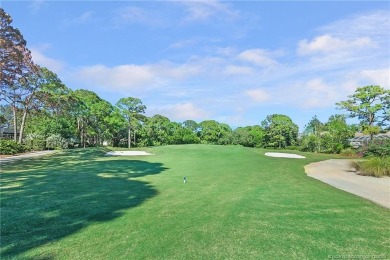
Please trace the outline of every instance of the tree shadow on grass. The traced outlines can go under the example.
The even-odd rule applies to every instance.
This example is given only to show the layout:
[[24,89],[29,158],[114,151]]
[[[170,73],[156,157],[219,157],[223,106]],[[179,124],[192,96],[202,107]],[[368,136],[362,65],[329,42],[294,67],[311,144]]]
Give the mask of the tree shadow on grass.
[[72,151],[48,157],[30,159],[12,162],[8,165],[3,165],[1,181],[1,257],[14,258],[31,249],[67,236],[93,223],[108,221],[121,216],[124,210],[134,207],[157,195],[157,191],[148,183],[133,178],[160,173],[166,169],[161,163],[153,163],[137,160],[128,160],[121,158],[104,158],[101,150],[88,150],[84,151]]

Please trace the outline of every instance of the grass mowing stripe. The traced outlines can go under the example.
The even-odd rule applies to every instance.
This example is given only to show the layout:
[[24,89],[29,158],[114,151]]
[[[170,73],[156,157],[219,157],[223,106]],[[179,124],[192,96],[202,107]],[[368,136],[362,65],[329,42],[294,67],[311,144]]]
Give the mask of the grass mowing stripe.
[[[106,157],[103,150],[95,149],[67,151],[61,154],[45,158],[20,161],[3,166],[1,181],[6,188],[1,191],[2,242],[1,249],[2,258],[104,259],[200,259],[235,259],[326,258],[330,255],[376,255],[387,254],[389,246],[389,211],[372,203],[314,180],[305,175],[303,165],[332,156],[305,154],[309,158],[301,160],[264,157],[264,150],[231,146],[185,145],[148,148],[155,156],[137,157]],[[188,182],[183,184],[183,176],[187,176]]]

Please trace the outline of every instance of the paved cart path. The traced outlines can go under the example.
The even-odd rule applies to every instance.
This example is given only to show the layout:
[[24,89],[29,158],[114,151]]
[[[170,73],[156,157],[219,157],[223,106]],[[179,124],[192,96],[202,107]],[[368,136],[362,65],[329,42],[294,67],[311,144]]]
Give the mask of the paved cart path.
[[18,155],[11,156],[0,158],[0,163],[6,162],[28,158],[40,156],[51,154],[57,152],[54,150],[45,150],[47,151],[42,151],[27,153],[22,154]]
[[379,178],[367,176],[362,176],[355,174],[353,167],[351,165],[351,160],[345,159],[332,159],[324,161],[309,164],[305,166],[305,171],[307,175],[337,188],[367,199],[387,208],[390,208],[390,177],[385,177]]

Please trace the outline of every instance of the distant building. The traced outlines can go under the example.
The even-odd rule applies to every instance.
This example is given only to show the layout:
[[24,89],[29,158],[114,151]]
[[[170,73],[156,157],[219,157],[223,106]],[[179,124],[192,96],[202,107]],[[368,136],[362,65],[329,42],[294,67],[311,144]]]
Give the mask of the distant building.
[[[354,148],[358,148],[369,143],[370,139],[370,137],[369,135],[365,135],[361,133],[355,133],[355,137],[349,139],[350,145]],[[385,133],[379,134],[373,136],[373,139],[376,140],[386,139],[390,139],[390,132]]]
[[[0,138],[3,139],[12,139],[10,140],[14,139],[14,129],[10,128],[0,128]],[[17,132],[17,138],[19,138],[19,136],[20,132],[18,130]]]

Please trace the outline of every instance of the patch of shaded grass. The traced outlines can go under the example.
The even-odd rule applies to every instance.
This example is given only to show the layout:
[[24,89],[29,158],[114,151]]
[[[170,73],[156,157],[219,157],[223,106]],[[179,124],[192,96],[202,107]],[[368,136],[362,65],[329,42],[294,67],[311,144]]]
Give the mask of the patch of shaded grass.
[[[329,186],[306,176],[303,168],[307,163],[335,157],[334,156],[305,153],[306,159],[273,158],[264,156],[265,150],[245,148],[236,146],[185,145],[150,148],[154,156],[134,157],[107,157],[95,150],[85,153],[71,152],[40,159],[22,161],[4,166],[2,179],[8,186],[17,183],[18,187],[2,190],[2,209],[4,204],[6,211],[2,211],[2,223],[5,227],[6,234],[2,236],[1,256],[23,258],[76,259],[327,259],[329,255],[388,255],[390,224],[390,211],[368,201]],[[188,182],[183,184],[183,176],[187,177]]]
[[356,170],[359,175],[372,176],[377,177],[390,176],[390,157],[372,157],[368,159],[361,161],[356,161],[352,163]]
[[158,193],[148,182],[135,180],[136,178],[147,175],[160,173],[166,169],[159,163],[151,163],[136,160],[130,161],[119,158],[104,158],[105,150],[101,149],[80,149],[65,151],[61,154],[40,158],[28,159],[21,161],[10,162],[2,165],[1,186],[1,257],[13,257],[32,249],[58,240],[79,231],[93,223],[105,222],[117,218],[123,214],[123,210],[138,206]]

